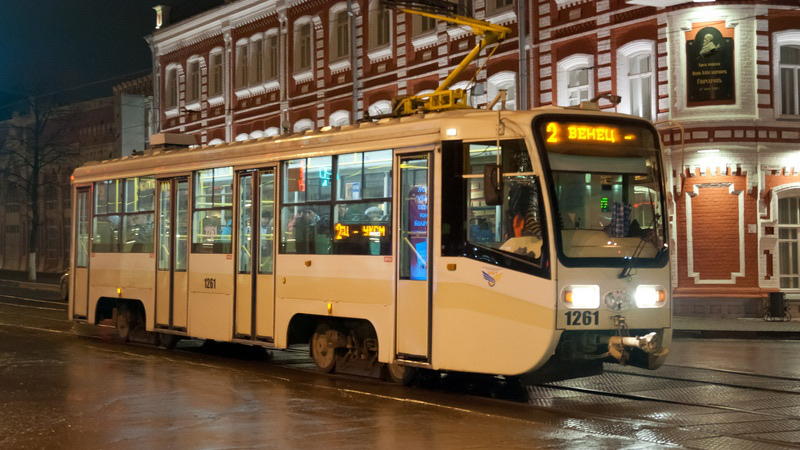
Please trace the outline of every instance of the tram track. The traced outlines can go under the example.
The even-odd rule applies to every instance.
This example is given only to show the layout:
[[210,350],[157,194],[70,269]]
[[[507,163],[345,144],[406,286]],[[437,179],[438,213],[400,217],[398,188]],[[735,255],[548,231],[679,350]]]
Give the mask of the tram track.
[[546,399],[559,399],[554,402],[577,398],[584,395],[643,402],[654,402],[684,407],[712,409],[722,412],[735,412],[773,419],[799,419],[790,408],[800,405],[800,378],[749,373],[740,371],[680,366],[665,366],[653,372],[644,372],[625,367],[607,368],[602,375],[528,387],[530,403],[542,402]]
[[[497,396],[486,378],[472,380],[453,374],[442,375],[441,382],[409,389],[346,374],[320,375],[314,368],[305,346],[301,345],[263,355],[233,344],[187,340],[174,351],[156,350],[152,345],[136,342],[126,343],[114,342],[114,329],[102,325],[100,337],[81,328],[58,331],[82,337],[94,338],[92,346],[110,355],[125,354],[139,358],[157,357],[202,368],[220,369],[271,382],[289,382],[301,388],[333,392],[341,396],[367,398],[377,401],[391,400],[403,405],[415,404],[421,407],[512,423],[553,425],[562,430],[570,430],[597,436],[632,437],[647,445],[701,448],[694,445],[696,439],[731,436],[763,446],[767,441],[786,448],[786,441],[743,436],[740,431],[717,431],[714,416],[740,417],[745,414],[749,416],[747,423],[768,424],[797,420],[796,416],[768,410],[755,411],[745,406],[715,402],[689,401],[652,394],[643,390],[674,385],[691,385],[722,389],[728,394],[748,390],[747,384],[738,381],[723,383],[713,382],[715,376],[739,377],[769,383],[778,380],[785,383],[798,383],[794,377],[776,377],[732,371],[678,366],[665,366],[654,372],[647,372],[628,367],[608,366],[605,375],[529,387],[517,398]],[[762,389],[748,391],[768,395],[786,395],[795,391]],[[12,328],[35,329],[18,324],[6,324]],[[694,422],[707,415],[707,421],[699,425]],[[721,423],[733,423],[738,419],[721,419]],[[236,364],[220,363],[221,360],[236,360]],[[615,389],[603,389],[603,383],[613,385]],[[265,372],[263,362],[273,367]],[[691,374],[680,378],[676,373]]]
[[[759,374],[731,370],[717,369],[711,369],[683,366],[675,366],[667,365],[656,371],[645,373],[640,373],[625,371],[605,369],[607,373],[622,374],[645,378],[666,380],[670,380],[678,382],[689,382],[706,384],[711,385],[779,393],[783,393],[800,395],[800,378]],[[744,384],[706,380],[664,375],[659,372],[669,368],[674,368],[677,370],[682,370],[684,374],[690,371],[707,372],[742,378],[751,378],[758,383],[748,384]],[[760,385],[771,381],[792,382],[796,389],[778,389]]]

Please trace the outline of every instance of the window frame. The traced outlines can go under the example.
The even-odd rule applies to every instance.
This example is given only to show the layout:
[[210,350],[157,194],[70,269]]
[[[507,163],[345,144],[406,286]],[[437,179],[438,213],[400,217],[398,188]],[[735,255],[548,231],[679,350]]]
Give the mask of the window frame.
[[[775,204],[777,213],[776,222],[776,254],[777,263],[776,266],[776,276],[778,279],[778,286],[781,291],[785,291],[800,292],[800,209],[800,190],[793,189],[785,193],[778,195]],[[788,222],[784,222],[785,211],[782,207],[787,200],[794,200],[794,223]],[[789,263],[793,265],[794,273],[784,273],[783,261],[785,249],[785,243],[793,251],[793,255],[788,255]],[[783,286],[785,278],[789,281],[789,286]],[[790,236],[781,236],[784,234],[790,234]],[[793,280],[795,286],[791,286]],[[790,233],[784,233],[786,231]]]
[[306,72],[313,73],[314,64],[313,57],[313,26],[311,18],[307,16],[297,19],[294,24],[293,41],[293,73],[304,73]]
[[[235,195],[234,188],[234,172],[232,166],[224,166],[198,170],[192,174],[191,197],[191,231],[190,254],[232,254],[233,250],[232,240],[233,214],[233,208]],[[220,193],[219,206],[215,200],[217,195],[212,192],[211,206],[199,206],[200,192],[202,192],[198,185],[201,176],[210,172],[212,180],[212,191],[216,185],[217,175],[214,171],[227,171],[227,173],[220,173],[219,178],[230,176],[230,183],[221,183],[222,188],[228,187],[229,191]],[[199,214],[219,212],[219,221],[220,232],[214,234],[215,238],[211,241],[205,241],[206,233],[200,233],[197,228]],[[230,228],[227,241],[217,237],[226,235],[224,231],[226,227]],[[229,198],[228,203],[224,202],[226,194]],[[206,215],[201,221],[210,218]],[[208,226],[202,223],[203,229]],[[226,219],[229,223],[225,223]]]
[[188,59],[186,64],[187,66],[186,89],[185,98],[187,103],[192,103],[199,102],[201,98],[201,90],[203,59],[198,56],[193,56]]
[[[307,157],[281,161],[280,214],[280,221],[278,242],[280,254],[343,254],[365,256],[388,256],[392,254],[392,201],[394,154],[393,149],[379,149],[366,151],[345,153],[321,157]],[[361,207],[366,213],[369,207],[382,203],[387,210],[379,223],[374,224],[384,227],[385,235],[380,237],[377,243],[377,253],[370,242],[337,242],[337,225],[340,221],[340,207]],[[302,179],[306,179],[310,159],[329,158],[330,178],[326,197],[309,200],[306,194],[299,200],[289,199],[291,193],[300,191],[289,191],[289,184],[294,178],[289,175],[290,165],[302,161]],[[296,247],[292,250],[288,250],[290,237],[295,235],[296,220],[307,210],[312,210],[319,216],[314,226],[323,233],[315,234],[315,244],[320,242],[316,238],[321,235],[328,237],[328,248],[310,248],[305,251],[299,251]],[[389,178],[387,191],[384,196],[367,195],[367,154],[376,154],[383,151],[389,155],[388,159],[390,167],[386,172]],[[358,196],[340,198],[340,189],[348,182],[354,182],[349,176],[346,180],[339,180],[339,164],[341,159],[351,155],[359,155],[360,170],[356,172],[360,178]],[[366,215],[362,214],[361,220],[366,220]],[[305,193],[308,187],[299,189]],[[366,226],[373,224],[364,222]]]
[[[800,29],[796,29],[773,33],[773,72],[774,76],[773,83],[775,87],[774,94],[775,116],[780,118],[791,119],[800,119],[800,64],[796,65],[785,65],[781,63],[781,48],[787,46],[800,47]],[[794,114],[784,113],[784,92],[785,88],[781,71],[786,68],[794,69],[794,102]]]
[[[643,75],[649,75],[650,79],[650,88],[648,93],[650,97],[650,117],[639,116],[651,121],[656,119],[657,115],[657,97],[656,93],[657,83],[656,74],[657,76],[656,63],[657,63],[655,42],[651,40],[637,40],[627,43],[619,48],[617,54],[617,90],[623,97],[623,101],[617,107],[617,111],[626,114],[632,114],[633,109],[631,105],[633,98],[631,84],[631,79],[636,78],[643,78]],[[631,60],[645,55],[650,57],[650,68],[649,72],[637,74],[633,76],[629,75]]]
[[172,109],[177,109],[178,105],[178,92],[179,68],[179,64],[170,64],[165,68],[164,91],[164,106],[165,110]]
[[208,87],[208,97],[218,97],[223,95],[224,87],[224,58],[223,49],[217,48],[209,52]]
[[560,60],[557,64],[558,82],[558,105],[563,106],[569,106],[570,94],[573,92],[580,91],[581,88],[576,87],[570,88],[569,85],[570,73],[576,70],[584,68],[587,70],[587,84],[582,86],[586,86],[588,90],[587,95],[589,100],[594,96],[594,90],[593,55],[587,54],[575,54]]
[[339,3],[330,8],[330,17],[329,21],[330,25],[330,61],[337,61],[350,57],[350,21],[346,3]]

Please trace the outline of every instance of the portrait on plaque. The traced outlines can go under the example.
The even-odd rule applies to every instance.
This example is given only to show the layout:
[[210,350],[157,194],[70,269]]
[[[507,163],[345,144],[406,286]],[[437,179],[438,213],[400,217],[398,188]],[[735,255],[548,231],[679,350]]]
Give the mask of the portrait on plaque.
[[734,40],[732,34],[733,30],[724,29],[724,24],[720,24],[725,33],[715,26],[707,26],[687,33],[686,54],[687,106],[691,107],[728,104],[735,104],[734,44]]

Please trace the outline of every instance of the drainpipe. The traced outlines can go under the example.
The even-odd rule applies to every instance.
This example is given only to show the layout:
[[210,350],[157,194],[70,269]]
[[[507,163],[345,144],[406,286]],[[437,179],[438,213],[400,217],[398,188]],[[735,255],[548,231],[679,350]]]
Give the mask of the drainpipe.
[[352,110],[352,117],[351,124],[355,124],[358,120],[358,100],[359,96],[358,83],[358,73],[357,66],[358,58],[356,53],[357,49],[356,34],[356,13],[353,8],[353,0],[347,0],[347,8],[349,21],[350,43],[350,57],[353,87]]
[[517,13],[518,27],[518,46],[519,58],[518,69],[519,75],[518,79],[519,83],[519,92],[517,96],[519,110],[528,110],[528,74],[527,70],[528,66],[527,61],[527,35],[525,31],[527,22],[527,9],[526,7],[527,1],[517,1],[518,9]]

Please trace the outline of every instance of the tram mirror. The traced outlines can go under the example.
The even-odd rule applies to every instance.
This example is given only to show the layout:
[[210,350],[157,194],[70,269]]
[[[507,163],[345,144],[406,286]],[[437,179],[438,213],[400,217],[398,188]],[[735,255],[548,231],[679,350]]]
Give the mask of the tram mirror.
[[487,206],[493,206],[502,204],[502,200],[501,196],[502,190],[502,183],[500,165],[494,164],[488,164],[484,166],[484,200]]

